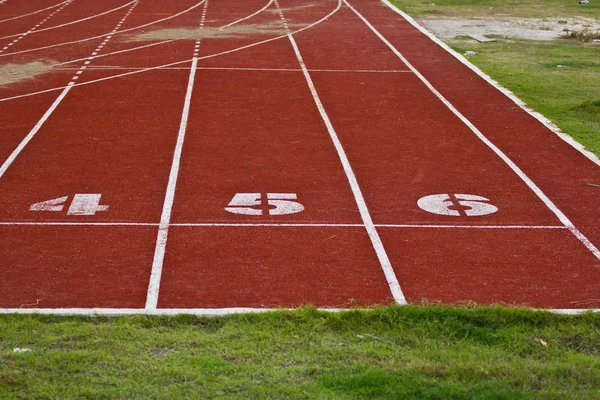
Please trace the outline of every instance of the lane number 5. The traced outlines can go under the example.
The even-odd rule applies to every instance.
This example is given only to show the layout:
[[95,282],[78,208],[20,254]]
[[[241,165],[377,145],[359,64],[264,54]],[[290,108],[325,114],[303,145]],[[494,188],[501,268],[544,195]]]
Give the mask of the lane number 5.
[[296,201],[297,197],[296,193],[266,193],[266,200],[261,193],[237,193],[233,198],[225,209],[227,211],[235,214],[250,215],[285,215],[298,213],[304,210],[304,206]]

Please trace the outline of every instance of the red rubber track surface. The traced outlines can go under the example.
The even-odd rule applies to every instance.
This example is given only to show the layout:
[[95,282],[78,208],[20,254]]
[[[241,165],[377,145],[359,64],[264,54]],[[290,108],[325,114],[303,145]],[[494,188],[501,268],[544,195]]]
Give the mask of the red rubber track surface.
[[[567,309],[600,308],[600,190],[600,168],[392,10],[376,0],[321,0],[308,3],[295,0],[189,0],[174,2],[141,0],[105,15],[58,27],[129,3],[125,0],[104,1],[74,0],[66,5],[0,23],[0,37],[26,32],[51,15],[39,28],[58,28],[26,35],[0,55],[0,67],[38,63],[55,64],[43,73],[0,86],[0,260],[0,307],[8,310],[73,309],[202,309],[248,307],[263,308],[308,305],[339,308],[427,300],[448,303],[468,301]],[[256,193],[263,202],[278,194],[294,194],[302,209],[274,215],[275,205],[249,206],[250,214],[226,211],[229,203],[239,193]],[[61,3],[39,0],[8,3],[0,7],[0,20],[27,14]],[[84,216],[70,212],[78,197],[87,194],[102,194],[95,206],[106,206]],[[445,215],[429,212],[421,199],[431,195],[451,196],[454,202]],[[483,196],[495,211],[471,216],[460,194]],[[202,39],[168,36],[176,30],[214,33]],[[54,199],[54,211],[30,210],[31,205]],[[504,153],[536,186],[519,176],[499,154]],[[484,143],[459,115],[469,120],[497,149]],[[139,34],[162,32],[163,36],[140,40]],[[405,63],[377,33],[406,58]],[[2,48],[14,38],[0,40]]]

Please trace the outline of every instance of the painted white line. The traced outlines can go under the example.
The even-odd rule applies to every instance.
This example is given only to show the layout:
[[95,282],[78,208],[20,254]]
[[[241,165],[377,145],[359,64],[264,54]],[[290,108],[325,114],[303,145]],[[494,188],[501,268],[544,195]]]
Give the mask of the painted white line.
[[65,4],[68,0],[39,10],[37,10],[26,14],[20,15],[2,20],[0,20],[0,24],[1,23],[22,18],[40,13],[49,10],[53,8],[60,7],[60,6]]
[[422,228],[445,229],[447,228],[452,229],[570,229],[566,226],[546,225],[537,226],[535,225],[431,225],[423,224],[425,225],[411,224],[376,224],[375,227],[390,228]]
[[122,226],[131,226],[135,227],[140,226],[159,226],[159,223],[149,223],[127,222],[59,222],[61,221],[53,222],[38,222],[18,221],[13,222],[0,222],[0,226],[109,226],[113,227]]
[[570,136],[562,131],[557,125],[541,114],[533,110],[524,102],[508,89],[503,87],[496,81],[481,70],[476,66],[472,64],[463,56],[454,50],[422,26],[407,14],[393,6],[388,0],[381,0],[384,4],[400,15],[416,28],[474,72],[513,101],[517,105],[557,135],[563,140],[583,154],[594,163],[600,166],[600,158],[576,141]]
[[[133,71],[125,73],[97,79],[77,84],[76,86],[86,85],[101,82],[106,80],[115,79],[140,73],[161,69],[172,66],[187,63],[193,60],[189,59],[152,67],[137,71]],[[275,37],[233,49],[201,57],[198,57],[198,60],[208,59],[240,51],[249,48],[284,38],[287,38],[287,34]],[[13,100],[26,97],[33,96],[63,89],[65,87],[58,87],[35,92],[0,99],[0,102]],[[338,4],[336,8],[328,14],[319,20],[307,26],[292,32],[292,34],[298,33],[311,28],[319,24],[328,19],[340,9],[341,5],[341,1],[338,1]]]
[[182,147],[184,142],[189,112],[195,77],[197,62],[197,58],[193,58],[188,83],[184,106],[175,150],[166,193],[157,238],[150,280],[147,293],[146,309],[155,309],[157,305],[165,253],[171,216],[180,164]]
[[[262,223],[258,222],[254,223],[230,223],[208,222],[206,223],[170,223],[169,227],[357,227],[364,228],[365,224],[341,223]],[[564,226],[544,225],[444,225],[422,224],[374,224],[375,227],[388,228],[415,228],[438,229],[543,229],[570,229]],[[88,222],[54,221],[47,222],[39,221],[2,221],[0,226],[108,226],[160,226],[160,223],[130,222]]]
[[[276,312],[286,312],[300,310],[297,308],[260,308],[238,307],[236,308],[193,308],[153,309],[131,308],[0,308],[0,314],[33,314],[67,316],[98,316],[113,317],[135,315],[164,316],[183,315],[191,315],[213,317],[241,314]],[[585,309],[538,309],[532,308],[528,310],[575,316],[577,315],[590,312],[595,313],[600,312],[600,309],[595,308]],[[317,308],[322,312],[341,312],[372,311],[372,309],[356,308],[347,309],[339,308]]]
[[274,0],[269,0],[267,4],[257,11],[243,18],[237,20],[221,27],[219,29],[223,29],[234,25],[249,19],[261,13],[265,10],[270,6],[272,5],[273,1]]
[[359,227],[363,228],[364,224],[348,224],[340,223],[338,224],[332,223],[266,223],[174,223],[169,226],[186,227]]
[[512,169],[515,174],[519,176],[525,183],[555,215],[566,228],[567,226],[574,235],[594,256],[600,260],[600,252],[574,225],[566,216],[545,194],[510,158],[495,145],[438,91],[399,51],[368,22],[365,17],[349,4],[347,0],[343,0],[348,7],[375,33],[401,61],[405,63],[434,95],[458,118],[485,144]]
[[[259,313],[283,311],[292,311],[295,309],[289,308],[262,308],[237,307],[233,308],[217,308],[213,309],[207,308],[189,308],[169,309],[115,308],[0,308],[0,314],[39,314],[52,315],[73,316],[77,315],[84,316],[116,316],[139,315],[164,316],[168,316],[184,314],[202,316],[223,316],[236,314]],[[336,312],[343,311],[343,309],[333,308],[321,308],[318,310],[328,312]]]
[[[74,1],[75,0],[67,0],[62,6],[48,16],[26,32],[18,34],[17,38],[5,46],[4,48],[0,49],[0,57],[6,56],[8,54],[2,55],[3,52],[11,47],[30,34],[35,32],[38,28],[57,14]],[[9,53],[10,55],[14,53]],[[10,36],[13,37],[15,36]]]
[[[192,59],[151,67],[127,68],[117,66],[111,67],[93,66],[88,68],[99,70],[103,69],[110,70],[128,70],[132,72],[110,76],[77,84],[76,86],[80,86],[118,78],[134,74],[157,70],[187,70],[187,67],[180,67],[176,68],[171,66],[190,62]],[[285,72],[301,72],[301,69],[284,69],[262,68],[238,68],[216,67],[198,67],[197,70],[215,70],[248,71],[262,71]],[[384,70],[380,71],[374,70],[335,70],[313,69],[308,72],[350,73],[413,73],[409,70]],[[0,99],[0,102],[15,100],[22,98],[34,96],[64,89],[64,86],[24,94]],[[106,56],[105,54],[92,57],[95,59]],[[197,58],[200,60],[212,57],[210,56],[206,56]],[[106,55],[113,55],[121,52],[114,52]],[[86,60],[89,58],[83,58],[76,61]],[[67,70],[75,70],[75,68],[64,69]]]
[[[78,73],[73,76],[70,83],[64,88],[62,92],[34,127],[7,159],[0,168],[0,180],[6,171],[18,156],[37,133],[39,130],[66,96],[71,89],[75,86],[75,82],[83,71],[82,68]],[[117,26],[128,17],[137,4],[139,0],[135,0],[130,9],[121,20]],[[106,44],[109,40],[108,38],[94,51],[99,51],[100,47]]]
[[[0,55],[2,57],[37,51],[78,43],[105,37],[111,35],[111,33],[108,33],[100,35],[91,37],[73,41],[60,43],[32,49],[25,50],[17,52],[13,52],[6,54]],[[189,8],[165,18],[157,20],[141,25],[124,30],[119,31],[119,33],[124,33],[139,29],[160,23],[166,21],[184,14],[194,9],[203,4],[207,0],[203,0]]]
[[[79,23],[105,15],[116,11],[126,7],[137,1],[135,0],[130,1],[130,2],[113,9],[81,19],[58,25],[42,29],[39,29],[29,34],[34,34],[60,28],[62,27]],[[26,33],[19,33],[11,35],[8,36],[0,37],[0,40],[20,36]]]
[[[254,68],[232,67],[197,67],[198,70],[213,70],[236,71],[254,71],[277,72],[300,72],[303,70],[299,68]],[[345,73],[412,73],[412,71],[408,70],[346,70],[324,69],[308,69],[309,72]],[[148,67],[132,67],[110,66],[91,66],[90,69],[99,70],[143,70]],[[167,70],[188,70],[188,67],[166,67],[160,69]],[[61,71],[72,70],[77,70],[77,68],[61,68]]]
[[[288,33],[288,37],[293,48],[316,106],[326,127],[343,167],[359,210],[362,219],[375,251],[395,301],[399,304],[406,304],[406,300],[403,294],[392,266],[376,228],[375,228],[359,185],[355,175],[341,143],[321,101],[310,75],[304,62],[299,49],[291,33]],[[274,0],[275,4],[278,10],[281,19],[285,22],[285,18],[277,0]]]
[[[151,310],[157,308],[162,273],[170,223],[181,159],[181,155],[185,138],[189,113],[197,68],[198,56],[200,40],[197,40],[195,44],[192,62],[190,70],[184,105],[175,149],[160,221],[154,255],[151,273],[147,293],[145,308]],[[208,3],[208,0],[205,0],[205,3],[199,27],[202,31],[204,27]]]
[[46,112],[29,133],[21,142],[18,146],[11,154],[8,158],[2,165],[0,168],[0,179],[2,178],[6,171],[18,156],[37,133],[45,122],[51,115],[58,106],[73,87],[74,83],[72,82],[68,84]]

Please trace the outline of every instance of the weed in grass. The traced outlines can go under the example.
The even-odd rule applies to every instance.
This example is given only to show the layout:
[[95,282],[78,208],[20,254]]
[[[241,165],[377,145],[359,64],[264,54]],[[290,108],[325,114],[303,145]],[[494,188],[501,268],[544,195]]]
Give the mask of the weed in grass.
[[585,28],[581,30],[565,30],[561,36],[564,39],[573,39],[578,40],[582,42],[590,42],[594,40],[600,40],[600,31]]

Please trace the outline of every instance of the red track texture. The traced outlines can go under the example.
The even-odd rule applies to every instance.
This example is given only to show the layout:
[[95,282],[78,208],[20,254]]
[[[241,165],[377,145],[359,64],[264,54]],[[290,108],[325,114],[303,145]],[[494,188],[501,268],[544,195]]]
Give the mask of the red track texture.
[[[141,311],[294,307],[304,305],[334,308],[426,301],[495,303],[564,309],[600,308],[600,190],[600,165],[577,150],[399,14],[377,0],[324,0],[308,2],[281,0],[89,1],[25,1],[0,4],[0,49],[0,68],[26,68],[34,63],[53,65],[44,72],[0,86],[0,261],[0,307],[3,312],[130,310]],[[102,195],[91,202],[90,214],[71,212],[90,194]],[[188,32],[209,32],[199,40]],[[250,197],[250,204],[229,202]],[[471,202],[464,195],[481,196]]]

